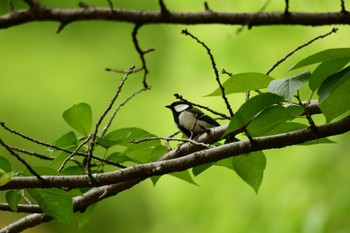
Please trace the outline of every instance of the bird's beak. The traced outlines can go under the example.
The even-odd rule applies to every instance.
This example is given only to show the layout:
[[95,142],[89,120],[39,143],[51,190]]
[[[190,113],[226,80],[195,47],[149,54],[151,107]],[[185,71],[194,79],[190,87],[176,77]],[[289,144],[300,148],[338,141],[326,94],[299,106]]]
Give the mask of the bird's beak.
[[169,105],[164,106],[167,108],[171,108],[171,106]]

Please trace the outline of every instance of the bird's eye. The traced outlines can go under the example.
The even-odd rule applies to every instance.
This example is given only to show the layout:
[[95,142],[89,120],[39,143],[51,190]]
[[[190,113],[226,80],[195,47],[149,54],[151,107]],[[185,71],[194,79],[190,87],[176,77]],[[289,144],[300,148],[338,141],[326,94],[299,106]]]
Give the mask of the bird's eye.
[[187,109],[188,107],[189,109],[189,105],[185,104],[181,104],[174,106],[174,108],[176,112],[181,112]]

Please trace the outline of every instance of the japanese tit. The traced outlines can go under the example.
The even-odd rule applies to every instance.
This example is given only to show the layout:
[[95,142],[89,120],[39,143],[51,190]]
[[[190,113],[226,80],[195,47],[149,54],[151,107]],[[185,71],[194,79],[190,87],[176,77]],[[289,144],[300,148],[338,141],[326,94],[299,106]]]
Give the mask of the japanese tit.
[[210,128],[214,127],[219,126],[219,123],[204,113],[200,110],[194,107],[190,103],[183,101],[177,101],[165,107],[170,108],[173,114],[174,120],[177,126],[183,134],[190,138],[194,138],[201,134],[205,132]]

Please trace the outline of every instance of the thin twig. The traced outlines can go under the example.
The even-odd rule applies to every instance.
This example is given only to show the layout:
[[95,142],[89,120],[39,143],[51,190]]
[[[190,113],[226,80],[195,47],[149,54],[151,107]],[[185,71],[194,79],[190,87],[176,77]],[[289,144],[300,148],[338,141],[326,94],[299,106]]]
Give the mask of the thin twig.
[[59,168],[58,171],[61,172],[64,167],[69,160],[77,153],[79,149],[87,143],[88,143],[92,136],[93,135],[88,135],[90,136],[86,137],[86,139],[78,145],[72,153],[64,160],[62,164]]
[[157,140],[174,141],[183,142],[187,142],[195,145],[202,146],[208,148],[212,148],[213,146],[209,144],[201,143],[203,142],[198,142],[192,139],[178,138],[160,137],[148,137],[146,138],[145,138],[137,140],[132,140],[131,142],[136,144],[148,141]]
[[12,150],[33,156],[43,160],[53,160],[54,158],[55,157],[43,155],[36,152],[25,150],[25,149],[12,146],[9,145],[9,146]]
[[221,83],[219,76],[219,73],[213,56],[210,49],[205,43],[201,41],[196,37],[189,32],[187,31],[189,30],[186,29],[182,30],[182,34],[189,36],[192,38],[205,48],[210,58],[212,65],[216,78],[216,80],[219,86],[221,91],[222,97],[225,103],[231,117],[235,116],[234,115],[234,114],[231,107],[225,94],[224,88]]
[[34,175],[39,180],[44,183],[45,181],[28,163],[15,152],[13,151],[9,145],[7,145],[0,137],[0,145],[1,145],[12,155],[26,167],[30,173]]
[[161,10],[161,14],[165,14],[165,15],[169,14],[169,11],[166,6],[163,0],[159,0],[159,5]]
[[284,14],[289,14],[290,13],[289,10],[289,0],[285,0],[285,7]]
[[143,84],[145,88],[149,88],[149,86],[146,79],[149,72],[146,61],[145,56],[145,54],[149,52],[154,51],[154,49],[149,49],[145,51],[142,50],[139,44],[137,37],[138,32],[142,25],[143,24],[135,24],[135,25],[132,32],[132,39],[134,46],[140,57],[142,63],[142,67],[144,71],[143,78]]
[[107,107],[102,114],[97,123],[94,131],[92,134],[91,140],[91,144],[87,154],[87,157],[85,158],[83,163],[85,171],[90,177],[91,173],[91,168],[90,170],[91,161],[93,157],[93,153],[94,147],[96,143],[97,134],[100,126],[102,122],[108,113],[112,108],[122,89],[125,83],[135,66],[131,66],[133,67],[130,67],[130,72],[126,73],[120,83],[115,94]]
[[119,104],[112,114],[112,115],[106,125],[102,130],[100,136],[103,137],[109,128],[113,121],[117,113],[120,109],[122,107],[129,101],[138,94],[144,91],[149,90],[149,88],[146,88],[144,87],[139,90],[133,93],[129,96],[122,102]]
[[281,59],[274,64],[266,73],[268,75],[279,65],[296,52],[301,49],[309,45],[317,40],[322,39],[332,34],[337,32],[338,29],[337,28],[333,28],[330,32],[324,34],[316,37],[298,47],[289,53]]
[[201,105],[197,104],[187,100],[188,99],[183,98],[183,96],[177,93],[174,94],[175,98],[176,98],[180,100],[184,101],[192,105],[206,110],[207,111],[219,116],[223,118],[224,119],[231,119],[230,117],[224,114],[211,109],[211,108]]
[[346,9],[345,5],[345,1],[343,0],[341,0],[341,12],[344,13],[349,13]]

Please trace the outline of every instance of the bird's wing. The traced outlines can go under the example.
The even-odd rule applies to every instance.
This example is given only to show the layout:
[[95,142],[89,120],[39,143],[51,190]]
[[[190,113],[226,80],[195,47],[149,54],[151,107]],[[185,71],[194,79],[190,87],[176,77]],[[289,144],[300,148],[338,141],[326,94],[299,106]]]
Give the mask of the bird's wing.
[[212,125],[213,126],[219,126],[220,124],[212,118],[204,113],[200,110],[196,108],[192,108],[188,110],[186,111],[188,111],[195,115],[195,117],[199,120],[206,122]]

